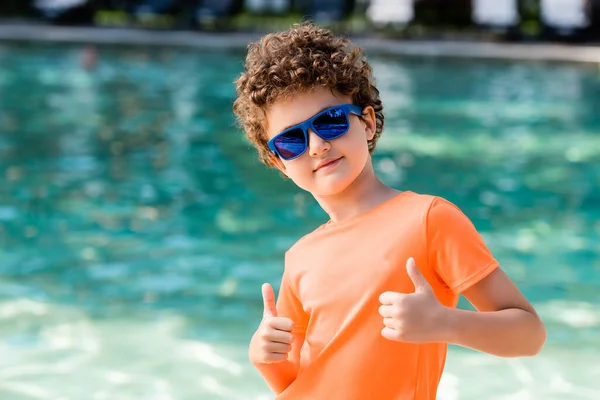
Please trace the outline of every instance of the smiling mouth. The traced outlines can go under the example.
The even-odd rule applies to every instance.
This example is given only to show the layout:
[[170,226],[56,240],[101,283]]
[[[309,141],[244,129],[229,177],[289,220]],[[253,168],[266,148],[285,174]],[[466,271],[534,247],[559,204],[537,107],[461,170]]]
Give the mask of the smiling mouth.
[[343,157],[339,157],[339,158],[333,160],[317,168],[314,172],[331,167],[339,162]]

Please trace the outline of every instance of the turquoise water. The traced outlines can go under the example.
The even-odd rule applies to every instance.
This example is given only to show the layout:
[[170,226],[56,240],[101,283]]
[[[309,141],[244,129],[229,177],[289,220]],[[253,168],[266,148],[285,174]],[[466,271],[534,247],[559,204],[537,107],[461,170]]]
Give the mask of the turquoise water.
[[[0,337],[0,399],[126,400],[269,399],[269,391],[246,360],[247,343],[261,316],[260,284],[266,281],[278,286],[283,250],[326,218],[312,198],[256,162],[253,150],[233,126],[231,104],[234,94],[232,81],[240,71],[244,54],[148,48],[100,48],[96,69],[83,69],[81,47],[0,46]],[[502,265],[536,306],[547,325],[550,339],[542,353],[536,358],[505,360],[452,346],[440,391],[440,399],[600,399],[600,69],[596,66],[561,64],[441,61],[372,56],[386,110],[386,128],[374,162],[384,181],[397,188],[441,195],[458,204],[473,221]]]

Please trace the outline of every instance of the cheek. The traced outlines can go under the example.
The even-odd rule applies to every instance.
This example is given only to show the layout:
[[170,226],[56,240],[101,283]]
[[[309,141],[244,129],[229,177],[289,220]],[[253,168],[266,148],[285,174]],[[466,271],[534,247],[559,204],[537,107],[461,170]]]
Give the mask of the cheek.
[[305,159],[305,154],[299,158],[291,161],[285,162],[286,174],[295,184],[301,188],[307,190],[311,188],[309,186],[312,175],[312,171],[310,165]]
[[365,153],[368,154],[368,141],[364,131],[360,129],[356,129],[341,139],[347,139],[340,143],[340,150],[348,154],[357,157],[364,156]]

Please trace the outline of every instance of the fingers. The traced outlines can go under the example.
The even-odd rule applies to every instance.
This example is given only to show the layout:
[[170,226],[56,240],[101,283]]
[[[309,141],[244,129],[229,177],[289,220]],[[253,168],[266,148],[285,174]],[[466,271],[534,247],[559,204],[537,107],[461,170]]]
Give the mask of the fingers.
[[383,293],[382,293],[379,298],[380,303],[386,305],[390,305],[395,303],[398,299],[400,295],[401,294],[394,292],[388,291]]
[[277,317],[277,311],[275,301],[275,297],[273,289],[271,285],[265,282],[262,286],[262,293],[264,309],[263,316],[266,317]]
[[387,317],[383,319],[384,326],[392,330],[396,330],[397,328],[397,321],[392,318]]
[[379,313],[382,317],[386,318],[387,317],[393,317],[394,313],[394,307],[389,305],[381,305],[379,308]]
[[292,332],[292,331],[294,327],[293,321],[289,318],[283,317],[272,317],[274,318],[269,318],[268,323],[269,326],[276,330],[278,330],[288,332]]
[[271,342],[275,342],[287,344],[291,344],[295,338],[291,332],[274,329],[274,327],[266,326],[263,331],[262,336],[265,341]]
[[277,317],[268,317],[263,322],[259,335],[258,360],[265,363],[277,363],[288,359],[288,354],[292,349],[292,344],[294,340],[292,332],[276,329],[272,326],[284,326],[288,328],[292,327],[291,321],[287,318]]
[[416,291],[429,287],[429,285],[427,281],[420,272],[416,266],[414,259],[411,256],[407,261],[406,265],[406,269],[409,276],[414,285]]
[[295,340],[292,331],[294,327],[293,321],[289,318],[277,316],[277,311],[274,290],[270,284],[264,283],[261,288],[263,301],[263,318],[258,330],[253,337],[250,352],[250,358],[252,362],[263,363],[276,363],[284,361],[288,359],[288,354],[292,349],[292,342]]
[[267,353],[267,355],[264,360],[263,362],[266,363],[278,363],[284,361],[288,359],[288,354],[286,353]]
[[287,355],[292,349],[291,345],[290,344],[275,342],[266,342],[265,345],[264,350],[268,353],[283,354]]
[[397,332],[394,330],[386,326],[382,329],[381,334],[383,337],[389,340],[397,340]]

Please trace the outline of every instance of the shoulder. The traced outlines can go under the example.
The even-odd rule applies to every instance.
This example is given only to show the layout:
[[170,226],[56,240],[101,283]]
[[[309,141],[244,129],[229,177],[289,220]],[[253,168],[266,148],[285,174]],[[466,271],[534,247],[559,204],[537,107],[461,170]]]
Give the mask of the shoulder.
[[413,193],[404,204],[404,205],[417,220],[416,221],[425,228],[427,234],[437,230],[450,229],[466,224],[470,224],[470,220],[462,210],[455,204],[449,200],[441,196],[430,194],[423,194]]
[[440,196],[432,196],[427,212],[427,220],[428,224],[445,225],[450,225],[458,220],[469,220],[465,213],[454,203]]
[[[438,196],[436,196],[431,203],[425,218],[425,232],[426,238],[429,244],[434,243],[442,247],[447,246],[449,242],[455,244],[462,243],[475,243],[481,240],[480,234],[477,229],[473,221],[468,217],[466,213],[455,204],[448,200]],[[432,244],[431,248],[437,247]]]
[[412,214],[421,218],[424,222],[428,222],[431,216],[436,217],[442,216],[449,214],[462,213],[458,207],[450,201],[440,196],[432,194],[423,194],[410,191],[410,195],[405,197],[404,201],[400,204],[402,209],[407,210]]

